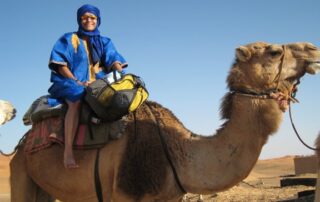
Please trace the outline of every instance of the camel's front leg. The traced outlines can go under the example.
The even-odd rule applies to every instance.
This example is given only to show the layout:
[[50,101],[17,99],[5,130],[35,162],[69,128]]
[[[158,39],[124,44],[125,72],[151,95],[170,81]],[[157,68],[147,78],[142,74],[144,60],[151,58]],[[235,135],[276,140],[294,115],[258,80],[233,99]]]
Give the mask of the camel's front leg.
[[[317,178],[316,191],[315,201],[318,202],[320,201],[320,166],[318,161],[318,174]],[[319,162],[319,159],[318,160]]]
[[317,160],[317,170],[318,174],[317,179],[316,190],[315,201],[318,202],[320,201],[320,133],[319,133],[315,143],[316,144],[317,152],[316,150]]
[[45,192],[39,188],[27,174],[25,158],[23,149],[19,149],[13,158],[10,163],[10,175],[11,197],[11,201],[16,202],[52,202],[55,200]]

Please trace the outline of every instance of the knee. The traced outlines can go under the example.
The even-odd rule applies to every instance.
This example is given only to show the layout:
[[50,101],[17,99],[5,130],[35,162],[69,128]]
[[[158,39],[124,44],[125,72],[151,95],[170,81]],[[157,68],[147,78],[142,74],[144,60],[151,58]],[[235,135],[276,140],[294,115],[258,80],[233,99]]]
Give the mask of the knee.
[[81,105],[81,101],[72,102],[68,101],[67,102],[68,106],[68,110],[77,111],[79,110]]

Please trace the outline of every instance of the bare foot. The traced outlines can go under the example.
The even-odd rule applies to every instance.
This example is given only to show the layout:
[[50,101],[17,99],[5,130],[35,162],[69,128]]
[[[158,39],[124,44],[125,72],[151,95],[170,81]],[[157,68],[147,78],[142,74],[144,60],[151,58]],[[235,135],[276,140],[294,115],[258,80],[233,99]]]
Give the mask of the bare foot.
[[64,156],[64,166],[66,169],[70,169],[79,168],[79,165],[76,163],[74,158],[73,155],[69,155],[65,153]]

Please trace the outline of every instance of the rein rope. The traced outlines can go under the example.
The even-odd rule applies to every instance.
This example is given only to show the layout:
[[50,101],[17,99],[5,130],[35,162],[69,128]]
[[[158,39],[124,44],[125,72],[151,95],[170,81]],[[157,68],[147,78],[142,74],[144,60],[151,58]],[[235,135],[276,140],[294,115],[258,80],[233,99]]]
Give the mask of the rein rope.
[[157,119],[152,111],[150,106],[147,104],[145,104],[149,107],[147,107],[151,114],[153,119],[155,122],[157,126],[158,133],[163,150],[172,170],[173,174],[178,186],[182,193],[187,193],[187,192],[183,186],[177,172],[171,157],[170,156],[167,145],[165,142],[164,136],[163,135],[161,131],[159,120]]
[[284,61],[286,52],[286,46],[284,45],[282,45],[283,51],[283,53],[279,67],[279,71],[277,75],[274,80],[274,82],[277,78],[277,84],[276,89],[280,88],[279,87],[280,80],[283,68]]
[[303,140],[297,130],[293,122],[292,114],[291,109],[291,105],[289,105],[289,115],[291,123],[291,124],[296,135],[300,142],[306,147],[311,150],[316,151],[320,151],[320,148],[315,148],[310,146],[306,143]]

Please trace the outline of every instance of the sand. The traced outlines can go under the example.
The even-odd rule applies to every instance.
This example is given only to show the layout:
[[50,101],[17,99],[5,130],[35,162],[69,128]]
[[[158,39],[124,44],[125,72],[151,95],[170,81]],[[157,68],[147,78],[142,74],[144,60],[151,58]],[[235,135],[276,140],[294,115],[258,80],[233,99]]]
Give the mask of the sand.
[[[208,195],[204,195],[203,198],[205,202],[227,201],[230,202],[247,202],[256,201],[267,202],[280,201],[292,199],[297,199],[297,194],[302,191],[315,189],[315,187],[309,186],[293,186],[285,187],[281,188],[280,184],[280,180],[289,177],[289,176],[301,178],[305,177],[308,178],[317,178],[316,174],[307,174],[296,176],[294,176],[294,162],[293,160],[294,156],[288,156],[280,158],[265,160],[259,160],[250,174],[245,180],[232,188],[226,191],[215,194]],[[194,202],[198,201],[199,197],[198,195],[188,194],[186,201]],[[309,201],[308,199],[303,201]]]

